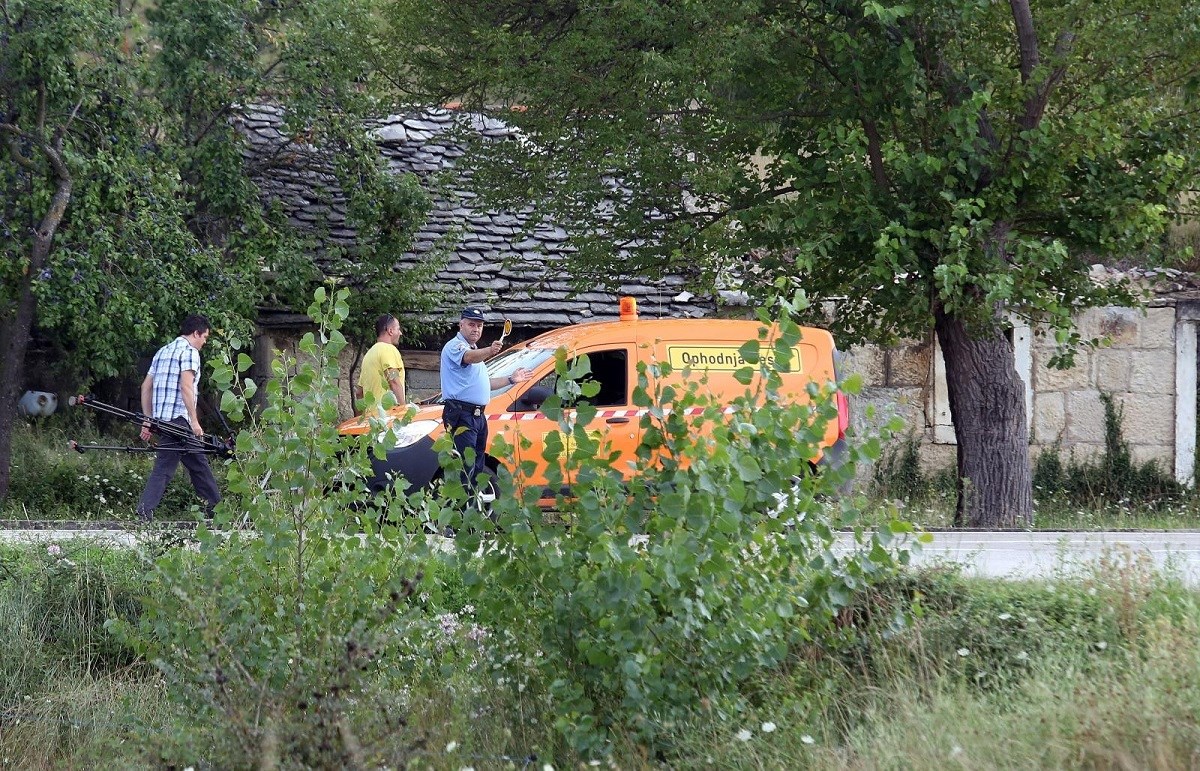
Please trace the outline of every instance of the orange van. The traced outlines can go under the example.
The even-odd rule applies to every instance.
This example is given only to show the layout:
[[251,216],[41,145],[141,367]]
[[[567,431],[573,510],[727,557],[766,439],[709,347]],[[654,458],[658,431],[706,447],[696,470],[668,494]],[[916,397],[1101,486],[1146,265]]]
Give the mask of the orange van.
[[[486,363],[489,378],[505,378],[522,367],[532,372],[530,379],[493,390],[486,408],[489,433],[488,468],[494,472],[504,465],[513,474],[522,459],[537,462],[536,472],[517,481],[523,486],[546,485],[541,449],[545,435],[560,429],[558,423],[539,411],[542,401],[555,391],[555,351],[564,347],[570,360],[586,354],[590,364],[589,378],[599,383],[599,393],[587,400],[598,409],[586,431],[619,452],[626,477],[638,473],[631,462],[641,438],[641,418],[646,411],[633,405],[633,393],[638,381],[638,363],[646,363],[651,394],[661,387],[699,381],[701,374],[708,376],[701,388],[718,402],[729,402],[757,386],[738,383],[733,373],[748,366],[738,351],[745,342],[756,339],[762,326],[758,321],[699,319],[639,319],[633,298],[622,298],[619,320],[582,323],[548,332],[507,350]],[[441,395],[422,403],[409,423],[397,428],[398,442],[385,459],[373,459],[372,491],[385,488],[390,477],[403,476],[410,492],[426,487],[442,475],[434,442],[443,433]],[[828,330],[803,326],[788,372],[782,372],[782,397],[800,402],[808,401],[807,384],[836,383],[835,344]],[[849,416],[846,396],[837,392],[838,419],[826,427],[822,449],[827,460],[836,460],[842,451]],[[499,436],[516,449],[527,439],[533,447],[514,458],[497,456],[491,449]],[[370,428],[367,421],[357,416],[338,425],[343,435],[365,434]],[[669,375],[656,375],[652,363],[670,362]],[[388,419],[400,419],[407,410],[402,405],[391,409]],[[556,491],[543,489],[541,499],[552,499]]]

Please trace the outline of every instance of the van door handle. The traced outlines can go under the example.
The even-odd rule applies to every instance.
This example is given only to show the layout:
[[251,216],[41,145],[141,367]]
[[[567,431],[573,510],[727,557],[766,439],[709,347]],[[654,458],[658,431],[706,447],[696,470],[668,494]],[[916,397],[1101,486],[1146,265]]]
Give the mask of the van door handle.
[[606,424],[626,424],[630,422],[630,419],[627,417],[611,417],[606,419]]

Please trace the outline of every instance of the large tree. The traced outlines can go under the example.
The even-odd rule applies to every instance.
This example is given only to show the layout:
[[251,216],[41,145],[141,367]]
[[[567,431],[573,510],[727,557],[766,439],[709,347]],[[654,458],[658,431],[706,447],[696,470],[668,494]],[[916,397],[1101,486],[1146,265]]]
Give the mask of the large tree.
[[801,286],[815,299],[838,298],[837,325],[845,340],[889,341],[936,331],[945,356],[951,413],[958,439],[959,525],[1019,527],[1032,521],[1032,494],[1022,383],[1015,374],[1010,318],[1049,323],[1067,355],[1080,340],[1071,323],[1076,310],[1130,299],[1120,287],[1096,286],[1086,278],[1089,262],[1155,250],[1184,190],[1196,186],[1198,133],[1194,110],[1200,45],[1200,5],[1182,0],[927,1],[903,4],[870,0],[577,0],[530,3],[520,0],[400,0],[394,6],[396,59],[424,94],[496,111],[521,128],[526,140],[492,144],[475,176],[485,201],[498,206],[533,204],[544,217],[574,226],[579,259],[571,266],[585,282],[630,273],[690,272],[705,284],[730,269],[750,288]]
[[[261,100],[287,104],[287,130],[306,144],[328,148],[342,159],[337,168],[368,243],[386,245],[349,255],[346,282],[358,279],[353,257],[361,257],[373,277],[390,267],[423,214],[426,202],[413,180],[389,179],[373,146],[364,140],[362,117],[386,109],[387,83],[379,78],[375,47],[377,21],[373,0],[161,0],[147,10],[146,4],[103,0],[0,0],[0,499],[7,493],[16,398],[23,386],[26,354],[35,329],[56,346],[61,369],[85,383],[121,372],[172,334],[184,313],[205,312],[227,333],[246,333],[263,298],[272,293],[285,302],[307,297],[316,275],[310,245],[262,205],[245,167],[242,136],[233,124],[237,111]],[[389,285],[396,310],[426,310],[429,293],[411,291],[400,277]]]
[[88,365],[101,372],[109,368],[124,336],[143,340],[164,314],[195,298],[195,291],[163,294],[162,279],[153,268],[162,252],[184,248],[176,270],[185,273],[216,260],[198,250],[177,216],[176,181],[156,174],[141,126],[145,120],[132,100],[139,81],[121,46],[124,23],[106,2],[0,2],[0,173],[4,190],[0,213],[0,405],[0,498],[7,492],[12,431],[18,394],[23,386],[26,350],[42,311],[66,320],[82,334],[76,342],[95,355]]

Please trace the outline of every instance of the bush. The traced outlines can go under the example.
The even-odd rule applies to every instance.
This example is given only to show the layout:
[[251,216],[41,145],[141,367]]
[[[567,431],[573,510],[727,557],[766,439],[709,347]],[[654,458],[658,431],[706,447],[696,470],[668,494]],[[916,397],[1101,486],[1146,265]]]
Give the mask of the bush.
[[[895,557],[887,548],[894,533],[910,529],[898,521],[865,538],[866,551],[844,560],[829,553],[833,525],[854,523],[859,502],[836,494],[864,452],[852,450],[847,465],[814,476],[809,470],[827,421],[837,418],[831,392],[812,386],[810,406],[785,405],[778,399],[779,376],[765,366],[747,368],[738,378],[759,388],[734,402],[731,416],[702,396],[703,379],[684,389],[649,393],[644,369],[634,399],[644,410],[637,478],[626,483],[612,465],[611,451],[582,429],[596,412],[583,401],[574,413],[560,406],[594,394],[595,383],[579,385],[588,368],[584,357],[568,372],[565,351],[558,351],[559,393],[543,404],[543,412],[559,421],[559,431],[545,438],[551,490],[570,485],[579,497],[558,500],[553,519],[534,506],[539,491],[527,488],[521,501],[507,479],[493,511],[495,523],[469,510],[456,544],[479,620],[497,631],[496,652],[503,682],[544,694],[560,732],[583,758],[606,754],[626,736],[652,755],[669,751],[677,725],[702,704],[730,713],[745,707],[739,688],[752,679],[779,666],[796,646],[815,641],[832,645],[839,639],[832,622],[841,607],[895,568]],[[741,350],[747,361],[759,362],[760,346],[774,346],[776,362],[786,362],[800,330],[785,317],[777,340],[751,341]],[[879,441],[868,440],[865,454],[877,458]]]
[[958,566],[908,572],[884,581],[856,600],[843,617],[858,639],[847,662],[853,671],[865,673],[872,682],[912,679],[942,688],[948,679],[980,694],[1019,684],[1049,657],[1083,669],[1097,662],[1096,653],[1119,657],[1138,651],[1161,623],[1186,625],[1195,621],[1195,596],[1175,579],[1160,575],[1151,557],[1125,549],[1107,551],[1097,563],[1079,566],[1065,565],[1052,579],[1041,581],[995,581],[964,578]]
[[953,469],[944,469],[931,475],[922,468],[920,456],[920,438],[911,431],[902,438],[891,442],[882,451],[880,457],[874,464],[872,483],[872,496],[886,500],[902,500],[912,503],[924,502],[936,496],[952,496],[956,494],[955,473]]
[[[277,357],[260,417],[245,410],[255,391],[253,380],[237,384],[237,373],[251,365],[247,355],[218,367],[213,379],[225,390],[221,408],[246,427],[238,434],[237,455],[229,468],[230,498],[217,508],[215,526],[226,528],[246,514],[255,531],[197,529],[198,552],[172,549],[148,565],[164,590],[148,605],[139,625],[121,625],[122,636],[138,645],[168,680],[168,692],[185,714],[185,723],[166,735],[148,728],[146,741],[161,763],[180,765],[199,757],[212,767],[322,767],[404,765],[412,742],[403,732],[404,713],[369,687],[423,616],[412,600],[421,585],[425,541],[382,537],[372,522],[357,515],[369,468],[367,451],[382,448],[371,435],[347,442],[337,435],[337,354],[346,344],[338,329],[347,312],[344,290],[331,297],[321,288],[309,313],[321,326],[300,341],[301,360]],[[386,493],[376,502],[386,510],[390,499]]]

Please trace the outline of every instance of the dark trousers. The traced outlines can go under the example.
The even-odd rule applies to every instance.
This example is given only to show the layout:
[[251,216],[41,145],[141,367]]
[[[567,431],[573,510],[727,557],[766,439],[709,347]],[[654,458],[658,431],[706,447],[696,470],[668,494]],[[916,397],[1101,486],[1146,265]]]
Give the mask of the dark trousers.
[[[160,436],[159,447],[154,465],[137,508],[138,516],[143,519],[151,519],[180,463],[187,469],[192,485],[199,496],[204,499],[206,516],[210,516],[221,498],[216,481],[205,453],[184,451],[186,446],[185,440],[168,436]],[[188,419],[180,417],[170,422],[190,430]]]
[[[454,445],[463,459],[463,485],[469,491],[474,489],[479,473],[486,469],[485,458],[488,429],[486,418],[479,409],[480,414],[476,415],[474,410],[452,403],[447,403],[444,408],[443,419],[446,430],[451,433]],[[474,451],[473,462],[468,459],[467,449],[471,447]]]

